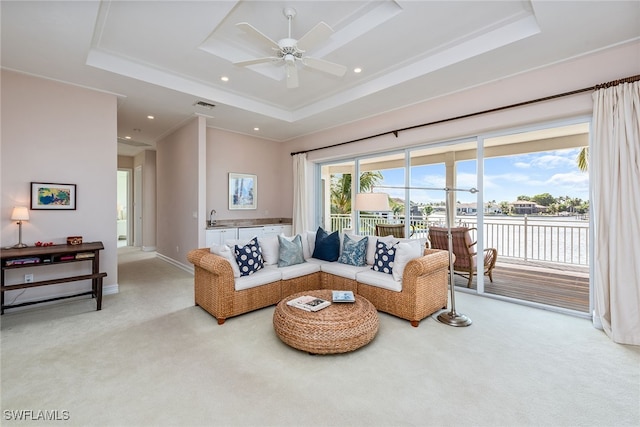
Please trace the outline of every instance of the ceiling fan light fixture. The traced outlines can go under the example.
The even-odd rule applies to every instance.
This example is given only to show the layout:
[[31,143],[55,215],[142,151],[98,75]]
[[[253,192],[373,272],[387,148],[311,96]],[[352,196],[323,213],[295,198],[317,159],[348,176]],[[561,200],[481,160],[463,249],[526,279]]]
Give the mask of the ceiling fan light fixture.
[[288,88],[298,88],[297,63],[299,61],[306,67],[336,76],[341,78],[345,73],[348,67],[320,59],[305,56],[306,52],[317,45],[326,41],[334,31],[326,23],[320,22],[299,39],[291,38],[291,23],[296,14],[296,10],[292,8],[283,8],[283,14],[288,20],[289,29],[287,38],[280,39],[277,43],[254,27],[246,22],[237,23],[236,26],[263,46],[268,47],[275,52],[272,56],[236,62],[233,64],[241,66],[247,66],[265,63],[285,63],[285,74]]

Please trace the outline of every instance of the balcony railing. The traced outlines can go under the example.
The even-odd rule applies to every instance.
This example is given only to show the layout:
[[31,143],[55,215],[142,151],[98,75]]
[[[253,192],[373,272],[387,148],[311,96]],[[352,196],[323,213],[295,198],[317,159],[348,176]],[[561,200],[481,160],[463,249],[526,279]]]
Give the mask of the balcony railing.
[[[589,221],[569,219],[565,217],[487,216],[484,219],[484,235],[485,247],[496,248],[500,257],[531,261],[540,261],[585,266],[589,266]],[[360,215],[360,234],[375,235],[375,225],[379,223],[404,223],[404,216]],[[435,214],[426,220],[421,217],[411,217],[410,222],[414,231],[412,238],[427,238],[429,226],[444,226],[444,216]],[[351,216],[333,214],[331,218],[331,230],[354,229]],[[477,218],[469,216],[458,216],[455,221],[457,226],[477,227]],[[472,233],[472,239],[476,239],[475,229]]]

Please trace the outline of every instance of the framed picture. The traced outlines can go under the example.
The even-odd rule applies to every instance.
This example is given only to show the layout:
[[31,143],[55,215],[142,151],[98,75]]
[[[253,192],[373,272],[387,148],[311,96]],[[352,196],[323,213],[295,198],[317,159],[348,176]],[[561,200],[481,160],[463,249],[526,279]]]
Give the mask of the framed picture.
[[31,182],[31,210],[76,210],[76,184],[63,184],[49,183]]
[[257,209],[257,176],[251,174],[229,173],[229,210],[246,209]]

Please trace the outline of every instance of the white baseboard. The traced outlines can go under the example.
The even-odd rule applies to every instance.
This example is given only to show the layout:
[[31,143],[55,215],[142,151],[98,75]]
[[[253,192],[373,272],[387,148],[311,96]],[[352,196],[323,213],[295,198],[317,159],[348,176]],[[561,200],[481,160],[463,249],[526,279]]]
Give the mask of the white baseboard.
[[107,285],[103,285],[103,296],[106,295],[116,294],[119,293],[119,286],[116,282],[116,284]]
[[144,252],[151,252],[156,251],[157,247],[155,246],[142,246],[141,249]]
[[194,274],[194,267],[191,265],[187,265],[180,262],[172,258],[166,256],[156,252],[156,256],[162,260],[183,270],[191,274]]

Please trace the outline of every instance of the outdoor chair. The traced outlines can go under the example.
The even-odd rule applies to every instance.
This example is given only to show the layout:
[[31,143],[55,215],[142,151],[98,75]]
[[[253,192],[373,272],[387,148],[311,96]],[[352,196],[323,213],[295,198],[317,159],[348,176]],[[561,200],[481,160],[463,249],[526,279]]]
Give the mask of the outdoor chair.
[[[477,242],[472,241],[470,231],[477,229],[464,227],[452,227],[451,230],[453,247],[452,251],[455,256],[455,261],[453,265],[454,273],[468,278],[467,288],[471,286],[473,277],[476,272],[476,266],[477,252],[474,247]],[[429,227],[429,238],[432,249],[437,249],[448,250],[448,229],[445,227]],[[494,248],[488,248],[484,250],[484,274],[488,276],[491,282],[493,282],[492,271],[495,265],[497,257],[497,250]]]
[[[405,238],[405,224],[376,224],[375,235],[380,237],[387,236],[391,235],[398,238]],[[413,226],[411,226],[412,232],[411,230],[411,235],[413,235]]]

